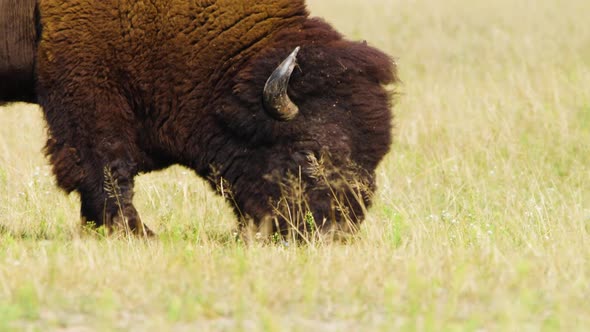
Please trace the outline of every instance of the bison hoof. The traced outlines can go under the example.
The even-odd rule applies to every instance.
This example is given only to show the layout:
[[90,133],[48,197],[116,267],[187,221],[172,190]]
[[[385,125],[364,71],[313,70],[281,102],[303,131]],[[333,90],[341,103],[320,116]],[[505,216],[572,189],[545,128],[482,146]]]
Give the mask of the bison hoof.
[[137,236],[144,237],[152,237],[156,234],[144,224],[143,224],[139,218],[135,216],[126,218],[117,213],[112,219],[113,228],[117,229],[122,230],[126,233],[131,233]]

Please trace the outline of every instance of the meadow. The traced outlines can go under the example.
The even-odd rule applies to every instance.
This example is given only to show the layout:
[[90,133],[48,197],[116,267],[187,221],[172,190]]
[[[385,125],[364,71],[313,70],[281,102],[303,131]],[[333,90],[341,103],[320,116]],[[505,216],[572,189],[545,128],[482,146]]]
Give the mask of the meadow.
[[79,228],[79,197],[58,191],[42,149],[46,134],[40,109],[32,105],[17,104],[0,109],[0,330],[43,331],[244,331],[586,331],[590,326],[590,28],[590,0],[469,1],[465,0],[310,0],[311,13],[325,18],[351,39],[364,39],[395,57],[402,82],[397,88],[394,147],[378,169],[379,192],[357,239],[347,244],[278,245],[244,244],[234,240],[235,219],[228,205],[188,169],[178,167],[137,177],[135,204],[146,223],[160,235],[157,241],[84,235]]

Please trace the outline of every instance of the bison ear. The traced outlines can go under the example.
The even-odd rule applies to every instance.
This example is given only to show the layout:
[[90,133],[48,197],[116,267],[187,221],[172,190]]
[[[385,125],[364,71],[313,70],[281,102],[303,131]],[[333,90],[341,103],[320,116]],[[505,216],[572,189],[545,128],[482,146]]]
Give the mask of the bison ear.
[[288,85],[292,71],[294,70],[296,63],[296,57],[300,48],[301,47],[296,47],[294,51],[275,69],[266,82],[263,93],[263,104],[265,109],[268,114],[277,120],[282,121],[289,121],[295,118],[299,111],[298,107],[292,102],[287,93]]

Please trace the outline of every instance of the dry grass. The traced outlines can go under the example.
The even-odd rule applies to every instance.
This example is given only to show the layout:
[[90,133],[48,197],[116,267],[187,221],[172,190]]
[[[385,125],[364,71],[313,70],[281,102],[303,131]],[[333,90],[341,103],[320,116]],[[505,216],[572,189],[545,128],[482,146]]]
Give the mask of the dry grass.
[[590,49],[589,2],[584,0],[466,1],[315,0],[310,2],[313,13],[326,18],[352,39],[364,39],[396,56],[404,83],[396,110],[396,145],[379,170],[379,196],[359,239],[352,244],[298,247],[242,245],[233,241],[234,218],[228,206],[187,170],[178,168],[138,178],[136,206],[150,227],[162,235],[160,240],[147,242],[79,236],[77,199],[58,192],[41,151],[45,133],[38,108],[20,105],[0,110],[0,331],[9,328],[29,330],[287,330],[302,331],[385,330],[519,330],[585,330],[590,324]]

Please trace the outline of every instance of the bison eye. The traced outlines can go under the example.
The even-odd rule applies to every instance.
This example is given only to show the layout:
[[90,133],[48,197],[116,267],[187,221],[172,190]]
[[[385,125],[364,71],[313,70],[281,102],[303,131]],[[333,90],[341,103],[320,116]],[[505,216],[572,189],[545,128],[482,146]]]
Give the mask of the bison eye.
[[318,159],[317,158],[314,152],[310,150],[301,150],[303,151],[298,151],[294,153],[293,154],[293,158],[299,165],[304,166],[305,166],[316,161]]
[[305,174],[313,178],[317,172],[319,161],[317,155],[314,151],[308,150],[301,150],[293,153],[293,159],[297,165],[301,170]]

